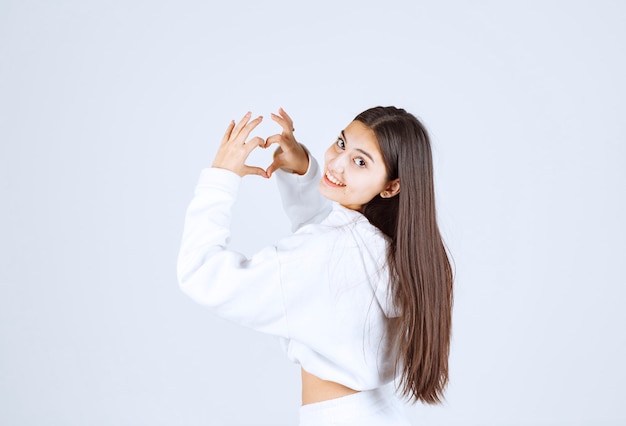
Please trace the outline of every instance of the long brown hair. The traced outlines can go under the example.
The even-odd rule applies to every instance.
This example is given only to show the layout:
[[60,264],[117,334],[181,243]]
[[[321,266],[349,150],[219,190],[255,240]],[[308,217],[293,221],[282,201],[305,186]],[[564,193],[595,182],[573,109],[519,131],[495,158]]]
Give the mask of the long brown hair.
[[448,361],[450,345],[453,290],[453,277],[450,262],[437,224],[435,207],[432,156],[429,137],[424,127],[416,117],[402,109],[391,107],[376,107],[364,111],[355,118],[373,130],[380,145],[389,180],[400,178],[400,193],[393,197],[385,198],[378,195],[361,209],[368,220],[391,238],[388,255],[391,285],[391,297],[401,316],[395,321],[390,321],[389,333],[398,349],[396,367],[400,374],[399,390],[402,395],[414,401],[419,400],[428,403],[440,403],[448,380]]

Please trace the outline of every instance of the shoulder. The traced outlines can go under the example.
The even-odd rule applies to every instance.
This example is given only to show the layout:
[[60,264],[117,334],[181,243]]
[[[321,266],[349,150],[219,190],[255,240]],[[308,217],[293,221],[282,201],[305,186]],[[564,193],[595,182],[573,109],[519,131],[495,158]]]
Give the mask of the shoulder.
[[378,265],[386,261],[386,253],[389,239],[377,228],[373,225],[361,213],[346,208],[334,202],[332,209],[326,218],[321,223],[304,225],[294,234],[281,242],[278,247],[279,252],[303,251],[301,252],[313,251],[317,254],[316,259],[310,259],[311,263],[326,262],[342,254],[347,254],[360,258],[365,262],[373,262]]
[[379,250],[387,248],[388,238],[362,214],[357,211],[351,210],[335,203],[331,212],[328,217],[323,223],[327,224],[332,227],[337,226],[345,239],[352,240],[358,245],[365,249],[370,248]]

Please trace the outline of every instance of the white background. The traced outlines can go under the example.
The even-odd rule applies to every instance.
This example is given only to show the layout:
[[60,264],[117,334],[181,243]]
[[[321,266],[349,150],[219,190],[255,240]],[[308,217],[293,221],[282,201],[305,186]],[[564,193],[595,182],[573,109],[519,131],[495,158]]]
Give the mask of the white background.
[[[288,425],[297,423],[300,369],[287,361],[274,339],[225,322],[183,296],[176,284],[175,265],[185,209],[201,168],[209,165],[227,123],[248,111],[268,117],[255,133],[264,137],[279,131],[268,115],[282,106],[294,117],[297,137],[318,157],[358,112],[376,104],[401,106],[421,117],[433,135],[440,225],[456,264],[456,293],[450,382],[445,405],[408,407],[415,425],[626,425],[626,326],[624,265],[626,260],[626,3],[618,1],[416,1],[216,2],[200,1],[1,1],[0,19],[0,425]],[[235,209],[233,247],[249,254],[289,232],[273,182],[247,176]],[[268,165],[270,152],[258,152],[250,162]]]

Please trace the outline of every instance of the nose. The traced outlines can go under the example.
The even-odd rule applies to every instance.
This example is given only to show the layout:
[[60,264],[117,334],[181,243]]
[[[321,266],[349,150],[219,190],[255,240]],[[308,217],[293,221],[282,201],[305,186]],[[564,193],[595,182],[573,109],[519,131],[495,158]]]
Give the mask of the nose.
[[344,152],[334,157],[329,163],[330,168],[333,172],[337,172],[339,173],[343,172],[348,158],[347,153]]

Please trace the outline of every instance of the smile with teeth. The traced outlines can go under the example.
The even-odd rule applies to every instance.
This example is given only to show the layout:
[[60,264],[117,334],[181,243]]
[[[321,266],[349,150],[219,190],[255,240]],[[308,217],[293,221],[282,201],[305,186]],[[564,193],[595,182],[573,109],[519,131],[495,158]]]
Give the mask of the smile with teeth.
[[345,184],[340,181],[335,177],[331,174],[329,170],[326,170],[325,175],[326,179],[332,183],[333,184],[339,186],[345,186]]

